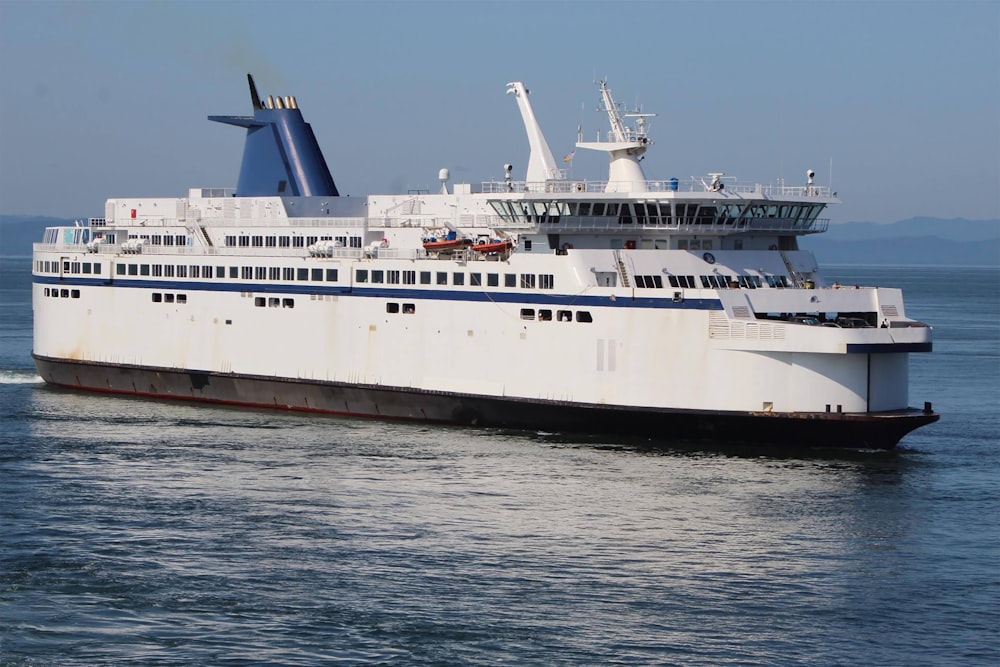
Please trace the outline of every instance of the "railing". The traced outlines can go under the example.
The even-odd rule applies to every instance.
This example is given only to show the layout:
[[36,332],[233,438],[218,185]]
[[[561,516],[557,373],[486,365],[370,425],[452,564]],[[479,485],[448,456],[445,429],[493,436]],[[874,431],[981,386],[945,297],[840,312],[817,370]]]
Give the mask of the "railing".
[[[815,185],[793,186],[752,183],[726,183],[724,187],[713,189],[712,185],[700,179],[692,179],[687,181],[657,180],[643,182],[644,190],[635,190],[631,182],[594,181],[584,180],[564,180],[540,182],[516,181],[486,181],[481,183],[481,192],[491,194],[514,193],[535,194],[606,193],[619,196],[640,194],[644,191],[652,193],[663,192],[688,192],[711,193],[716,196],[724,197],[728,194],[753,195],[770,198],[777,197],[831,197],[832,193],[830,187]],[[609,183],[612,187],[609,193]]]
[[483,229],[506,226],[505,222],[499,215],[489,214],[462,214],[456,219],[436,214],[412,214],[408,215],[388,217],[384,216],[368,218],[369,229],[402,228],[437,228],[444,227],[450,224],[464,229],[469,228],[483,228]]
[[561,231],[610,232],[625,234],[638,230],[659,230],[686,233],[723,235],[765,232],[777,232],[799,234],[813,234],[827,231],[830,220],[826,218],[819,218],[806,222],[795,219],[763,218],[699,221],[693,218],[649,218],[644,222],[621,224],[616,216],[560,216],[557,221],[536,222],[520,221],[501,222],[494,225],[497,229],[522,230],[535,230],[554,233]]

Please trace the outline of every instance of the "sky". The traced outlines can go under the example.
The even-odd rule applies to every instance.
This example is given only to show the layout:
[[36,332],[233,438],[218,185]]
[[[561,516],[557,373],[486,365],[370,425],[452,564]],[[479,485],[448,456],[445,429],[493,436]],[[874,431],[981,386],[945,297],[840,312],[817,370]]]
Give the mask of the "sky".
[[[831,220],[889,222],[915,217],[1000,219],[1000,0],[928,2],[543,2],[211,2],[51,2],[0,0],[0,215],[101,216],[106,197],[184,196],[190,187],[233,187],[238,179],[244,130],[206,121],[207,115],[251,114],[246,72],[253,72],[261,95],[294,95],[317,136],[340,192],[357,196],[438,187],[438,170],[447,166],[455,183],[502,179],[506,161],[522,179],[529,149],[514,98],[505,94],[506,82],[520,80],[529,88],[535,113],[557,160],[571,151],[580,125],[587,141],[608,124],[599,112],[596,80],[606,78],[618,101],[658,115],[649,122],[653,145],[643,163],[647,179],[688,178],[722,171],[742,182],[804,184],[807,169],[816,170],[816,183],[832,185],[843,203],[830,211]],[[608,172],[606,155],[579,150],[571,164],[573,177],[604,180]]]

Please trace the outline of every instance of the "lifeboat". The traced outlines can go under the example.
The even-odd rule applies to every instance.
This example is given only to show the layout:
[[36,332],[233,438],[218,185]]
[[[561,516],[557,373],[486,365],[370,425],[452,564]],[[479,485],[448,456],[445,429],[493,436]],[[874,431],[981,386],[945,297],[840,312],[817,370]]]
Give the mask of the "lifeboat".
[[513,245],[512,241],[508,239],[493,239],[495,240],[483,241],[472,246],[472,250],[482,253],[496,253],[509,251]]
[[451,251],[461,249],[472,245],[472,240],[467,238],[440,239],[432,238],[423,241],[423,248],[427,251],[432,252]]

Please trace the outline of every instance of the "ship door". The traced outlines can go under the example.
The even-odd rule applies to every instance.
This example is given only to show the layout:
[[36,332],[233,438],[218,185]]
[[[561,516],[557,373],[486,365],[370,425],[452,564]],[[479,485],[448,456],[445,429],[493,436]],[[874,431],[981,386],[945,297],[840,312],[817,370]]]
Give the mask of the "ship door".
[[599,271],[595,271],[598,286],[617,287],[617,275],[615,272]]
[[65,280],[65,274],[69,273],[70,265],[70,258],[67,256],[61,256],[59,263],[59,280]]

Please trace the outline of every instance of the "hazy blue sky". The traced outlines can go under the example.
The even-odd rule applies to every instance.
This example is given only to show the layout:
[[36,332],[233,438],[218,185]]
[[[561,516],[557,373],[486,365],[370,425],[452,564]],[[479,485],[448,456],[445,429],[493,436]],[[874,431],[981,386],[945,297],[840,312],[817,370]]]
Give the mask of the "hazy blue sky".
[[[115,196],[184,196],[188,187],[236,185],[244,131],[206,121],[207,114],[250,114],[245,72],[254,72],[262,94],[295,95],[319,139],[341,193],[356,195],[437,186],[438,168],[449,167],[456,182],[502,178],[502,163],[512,162],[523,179],[528,148],[515,102],[504,93],[507,81],[523,80],[531,91],[536,113],[557,159],[571,150],[581,122],[587,139],[607,123],[596,111],[595,76],[607,77],[617,99],[659,114],[650,125],[655,144],[644,163],[648,178],[683,178],[718,170],[750,182],[801,184],[809,167],[823,184],[831,182],[845,203],[831,212],[834,221],[893,221],[914,216],[1000,218],[1000,2],[439,2],[0,2],[0,213],[69,216],[102,215],[104,198]],[[606,157],[578,150],[572,175],[597,179],[606,177]]]

